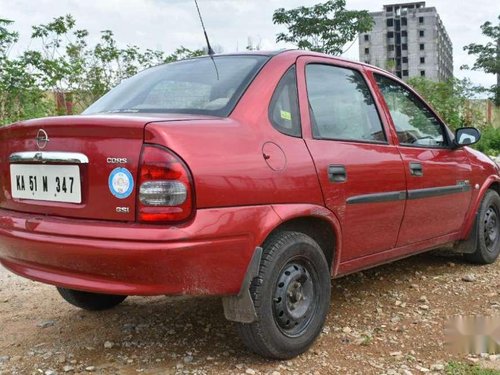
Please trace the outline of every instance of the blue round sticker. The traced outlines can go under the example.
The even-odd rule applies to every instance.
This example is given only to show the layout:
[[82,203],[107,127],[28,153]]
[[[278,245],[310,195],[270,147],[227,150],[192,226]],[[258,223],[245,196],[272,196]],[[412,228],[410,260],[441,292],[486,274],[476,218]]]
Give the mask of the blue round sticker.
[[108,181],[110,192],[116,197],[120,199],[124,199],[130,196],[132,192],[134,187],[134,183],[132,174],[125,168],[118,167],[120,168],[116,168],[110,173]]

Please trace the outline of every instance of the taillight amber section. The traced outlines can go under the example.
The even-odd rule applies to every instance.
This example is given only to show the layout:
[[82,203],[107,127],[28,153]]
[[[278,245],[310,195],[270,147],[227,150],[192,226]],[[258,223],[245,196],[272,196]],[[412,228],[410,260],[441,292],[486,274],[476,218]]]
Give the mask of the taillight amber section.
[[[161,146],[151,145],[144,145],[142,150],[139,174],[139,182],[137,192],[137,220],[140,222],[155,223],[172,222],[179,222],[187,219],[193,214],[193,203],[194,195],[192,177],[190,172],[185,163],[176,155],[171,151]],[[184,196],[179,197],[179,194],[185,194],[185,199]],[[176,196],[169,196],[169,194],[176,194]]]

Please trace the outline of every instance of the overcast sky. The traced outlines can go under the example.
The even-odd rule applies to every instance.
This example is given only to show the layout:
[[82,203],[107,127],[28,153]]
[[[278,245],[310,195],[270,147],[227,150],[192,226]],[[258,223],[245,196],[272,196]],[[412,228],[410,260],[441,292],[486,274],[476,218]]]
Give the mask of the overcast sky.
[[[181,45],[190,48],[200,48],[204,46],[204,40],[193,0],[0,0],[0,18],[7,18],[15,21],[13,28],[21,33],[21,40],[17,50],[22,50],[30,45],[29,37],[32,25],[48,22],[55,17],[71,13],[76,19],[78,28],[88,29],[95,42],[99,36],[99,30],[111,29],[120,45],[134,44],[142,48],[160,49],[171,52]],[[249,38],[261,45],[262,49],[274,49],[294,46],[275,43],[275,35],[283,29],[272,24],[272,13],[278,7],[292,8],[302,5],[310,6],[323,0],[198,0],[212,44],[221,46],[224,52],[244,50]],[[481,43],[486,41],[480,32],[479,26],[487,20],[494,22],[500,11],[500,0],[434,0],[426,2],[427,6],[435,6],[453,42],[454,58],[454,74],[459,77],[469,76],[475,83],[490,86],[496,82],[495,76],[477,72],[462,71],[458,68],[464,64],[472,65],[475,59],[463,52],[463,46],[472,42]],[[347,9],[381,11],[384,3],[395,3],[399,1],[357,0],[347,0]],[[344,56],[358,61],[358,46],[357,41]]]

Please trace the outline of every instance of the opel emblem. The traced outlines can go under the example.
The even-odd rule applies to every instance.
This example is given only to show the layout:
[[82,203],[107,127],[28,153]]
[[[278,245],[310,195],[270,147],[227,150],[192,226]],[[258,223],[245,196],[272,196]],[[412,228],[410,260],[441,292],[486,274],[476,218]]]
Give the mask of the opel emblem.
[[39,149],[44,149],[49,141],[49,139],[48,135],[46,131],[42,129],[39,129],[37,135],[35,139],[36,141],[36,143]]

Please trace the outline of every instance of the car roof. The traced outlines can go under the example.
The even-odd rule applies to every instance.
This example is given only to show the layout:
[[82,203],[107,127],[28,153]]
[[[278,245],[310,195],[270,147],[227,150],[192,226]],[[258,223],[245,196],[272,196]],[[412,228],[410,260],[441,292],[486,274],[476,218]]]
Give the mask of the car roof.
[[[305,50],[295,49],[281,49],[279,50],[262,50],[242,51],[227,53],[223,53],[214,55],[214,57],[221,56],[240,56],[257,55],[273,57],[279,55],[286,55],[291,57],[289,58],[296,58],[302,56],[313,56],[327,58],[334,60],[350,63],[367,67],[374,70],[391,74],[382,68],[362,62],[338,56],[330,55],[323,53]],[[204,58],[208,57],[208,55],[204,55],[197,58]]]
[[[280,55],[284,55],[290,58],[290,60],[294,60],[302,56],[312,56],[331,59],[330,60],[344,62],[365,67],[373,71],[383,73],[390,76],[397,81],[404,83],[399,77],[392,73],[379,67],[362,62],[341,57],[313,51],[296,49],[282,49],[278,50],[263,50],[241,51],[217,54],[213,55],[213,57],[235,56],[266,56],[270,58]],[[178,60],[180,61],[209,58],[210,58],[209,54],[197,57],[182,60]]]

